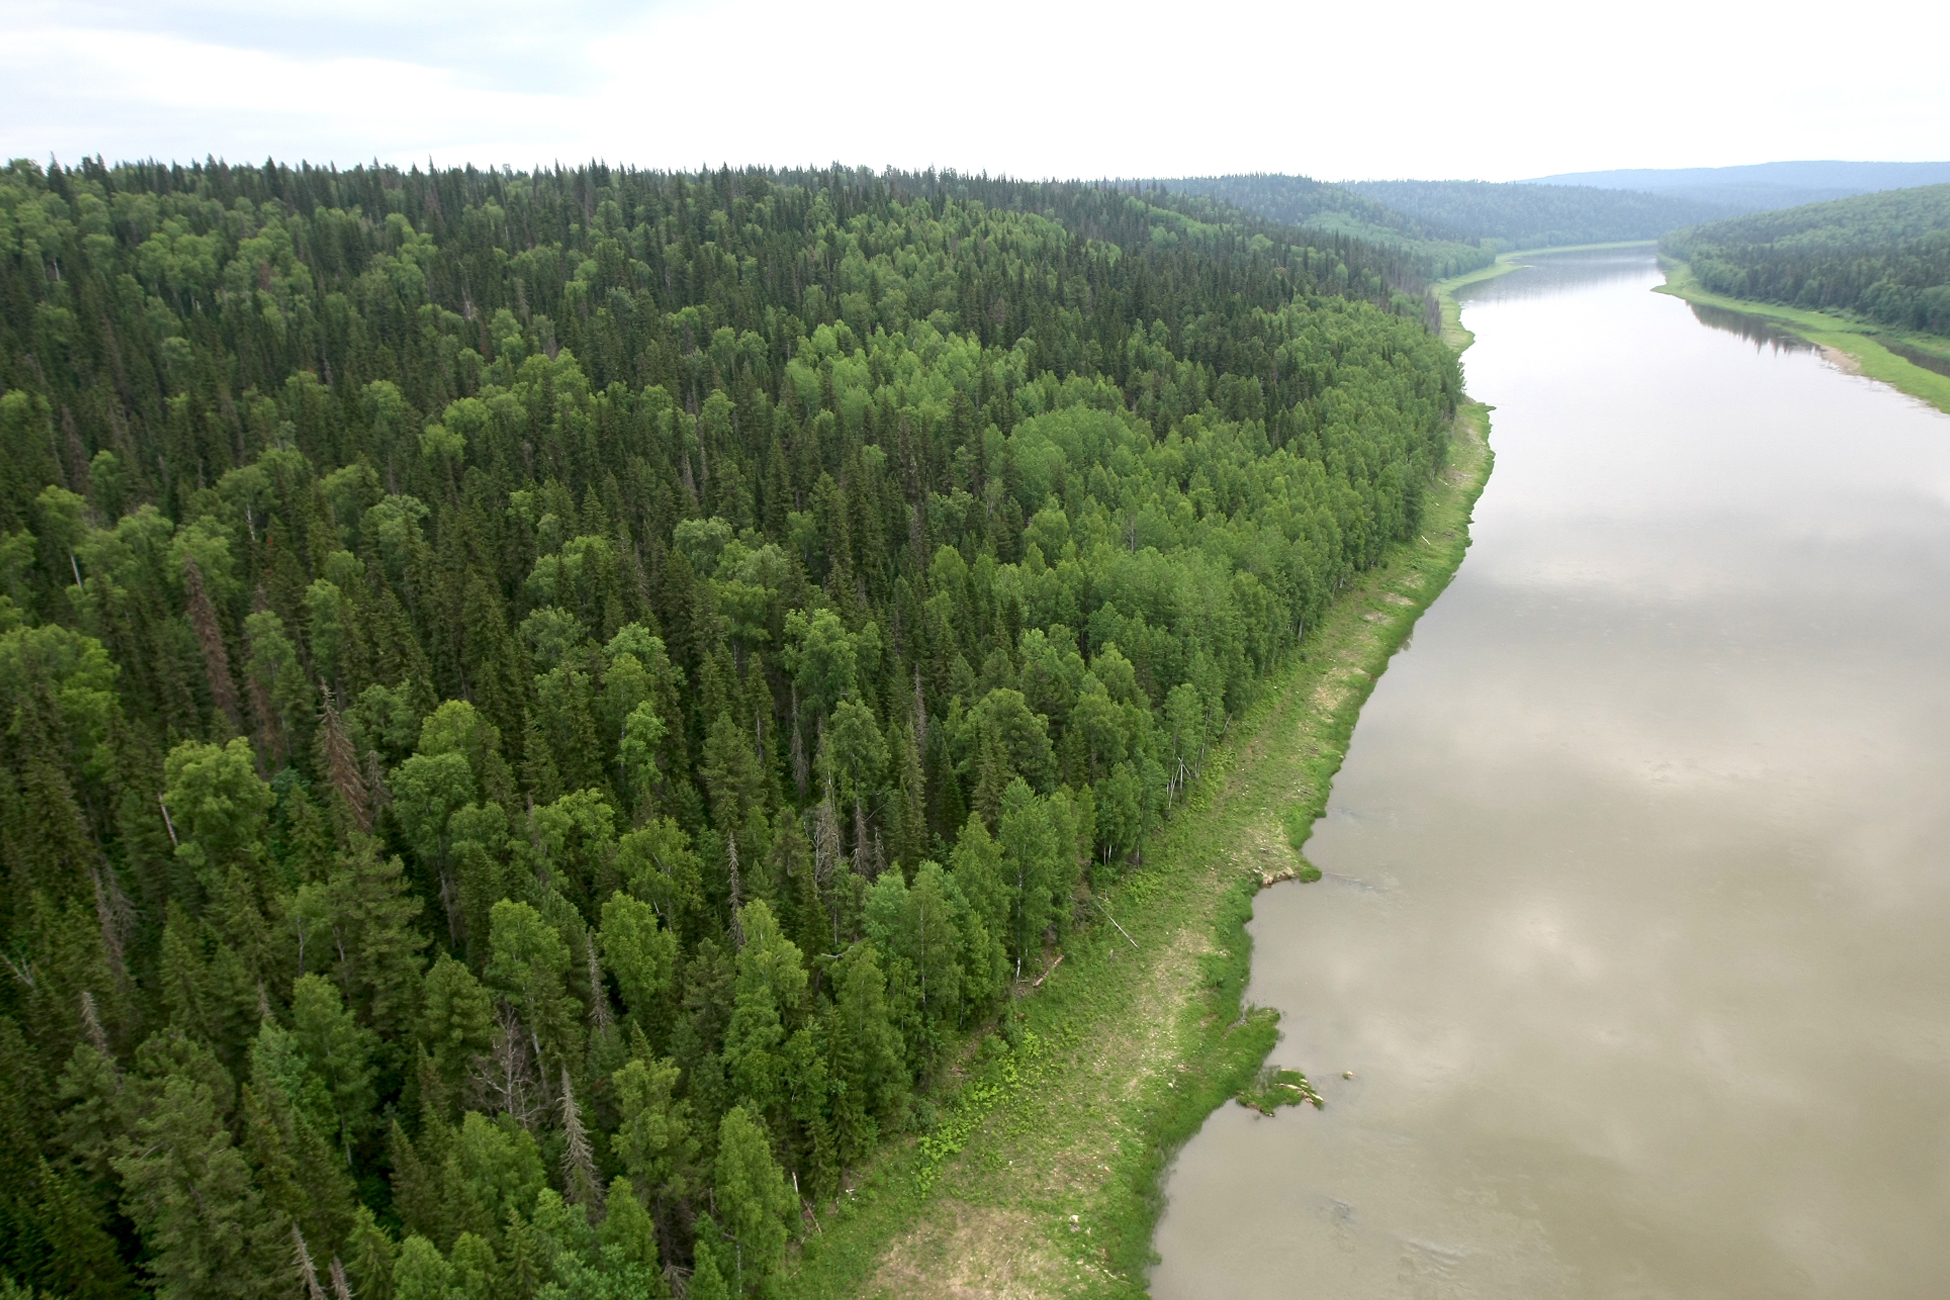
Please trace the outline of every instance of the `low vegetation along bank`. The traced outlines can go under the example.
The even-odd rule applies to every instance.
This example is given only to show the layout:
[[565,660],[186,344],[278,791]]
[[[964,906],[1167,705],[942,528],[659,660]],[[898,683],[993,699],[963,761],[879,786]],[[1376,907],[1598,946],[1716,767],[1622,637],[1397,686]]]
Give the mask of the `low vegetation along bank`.
[[990,1038],[958,1066],[962,1088],[922,1139],[883,1158],[808,1233],[786,1290],[805,1296],[1142,1295],[1168,1156],[1218,1107],[1237,1099],[1257,1107],[1311,1100],[1303,1080],[1260,1072],[1278,1034],[1276,1012],[1241,1005],[1251,957],[1245,927],[1258,889],[1305,869],[1288,827],[1308,826],[1322,810],[1361,706],[1392,653],[1462,562],[1471,510],[1491,467],[1486,407],[1470,403],[1458,414],[1450,462],[1429,494],[1422,527],[1340,596],[1254,710],[1238,721],[1184,810],[1146,856],[1145,867],[1100,898],[1105,920],[1071,945],[1001,1038]]

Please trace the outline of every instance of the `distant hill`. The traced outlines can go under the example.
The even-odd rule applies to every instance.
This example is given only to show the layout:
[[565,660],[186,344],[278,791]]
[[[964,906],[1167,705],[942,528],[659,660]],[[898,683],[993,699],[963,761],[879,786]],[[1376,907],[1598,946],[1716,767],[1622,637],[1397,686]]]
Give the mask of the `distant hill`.
[[1950,162],[1789,161],[1713,168],[1639,169],[1569,173],[1536,178],[1530,184],[1641,191],[1713,204],[1739,212],[1756,212],[1792,207],[1882,191],[1950,182]]
[[1674,196],[1608,188],[1453,180],[1449,181],[1392,180],[1348,182],[1343,188],[1376,201],[1435,235],[1475,243],[1488,240],[1499,250],[1654,239],[1672,229],[1735,215],[1740,209]]
[[1432,279],[1457,274],[1488,264],[1497,252],[1560,245],[1655,239],[1669,230],[1737,214],[1745,209],[1705,203],[1677,196],[1640,193],[1605,188],[1461,181],[1366,181],[1332,184],[1298,175],[1254,174],[1168,179],[1150,182],[1187,195],[1214,199],[1271,221],[1340,234],[1401,249]]
[[1950,163],[1896,163],[1807,161],[1714,168],[1642,169],[1561,174],[1521,182],[1374,180],[1336,184],[1270,172],[1143,181],[1183,195],[1214,200],[1272,222],[1337,234],[1394,248],[1427,278],[1442,278],[1489,264],[1495,253],[1523,249],[1656,238],[1687,227],[1713,227],[1732,218],[1877,193],[1950,182]]
[[1488,265],[1494,258],[1494,250],[1483,247],[1475,237],[1458,237],[1346,187],[1295,175],[1258,173],[1208,177],[1172,178],[1141,182],[1159,185],[1172,192],[1215,199],[1269,221],[1327,232],[1396,248],[1410,258],[1424,277],[1439,279]]
[[1851,312],[1888,325],[1950,336],[1950,183],[1892,190],[1727,220],[1673,232],[1663,242],[1664,249],[1688,260],[1698,281],[1713,292],[1817,310]]

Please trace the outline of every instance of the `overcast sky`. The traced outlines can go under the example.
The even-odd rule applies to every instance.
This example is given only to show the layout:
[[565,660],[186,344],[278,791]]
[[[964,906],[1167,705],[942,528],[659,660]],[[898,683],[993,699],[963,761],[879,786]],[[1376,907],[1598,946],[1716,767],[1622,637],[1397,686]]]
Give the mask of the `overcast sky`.
[[1940,160],[1950,155],[1950,2],[1897,0],[1871,7],[1718,0],[1656,0],[1600,17],[1589,4],[1404,0],[1083,4],[1054,0],[924,5],[872,0],[473,0],[140,0],[0,0],[0,149],[7,157],[315,160],[529,165],[592,159],[659,167],[752,163],[938,166],[1041,178],[1291,171],[1323,178],[1466,177],[1501,180],[1572,170],[1733,164],[1785,159]]

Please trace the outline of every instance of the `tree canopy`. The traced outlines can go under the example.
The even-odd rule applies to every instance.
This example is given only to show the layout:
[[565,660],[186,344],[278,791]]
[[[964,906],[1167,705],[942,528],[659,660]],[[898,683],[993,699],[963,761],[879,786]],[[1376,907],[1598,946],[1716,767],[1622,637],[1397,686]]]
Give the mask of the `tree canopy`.
[[1411,204],[1395,203],[1389,195],[1370,194],[1361,183],[1334,184],[1296,175],[1258,173],[1180,178],[1149,182],[1177,195],[1201,196],[1216,204],[1233,207],[1274,223],[1303,227],[1323,235],[1334,233],[1395,249],[1426,278],[1446,278],[1492,264],[1496,252],[1481,243],[1487,232],[1466,234],[1469,224],[1445,219],[1456,214],[1444,210],[1430,215]]
[[1700,282],[1713,292],[1816,310],[1848,313],[1900,328],[1950,336],[1950,184],[1867,194],[1674,231],[1665,241],[1665,248],[1688,260]]
[[1679,195],[1574,185],[1467,181],[1386,180],[1350,182],[1348,188],[1460,240],[1488,244],[1499,251],[1655,239],[1676,228],[1728,215],[1738,208]]
[[656,1296],[687,1271],[692,1294],[762,1294],[809,1202],[913,1118],[962,1036],[995,1021],[1089,918],[1091,894],[1131,870],[1214,742],[1347,581],[1415,530],[1461,385],[1403,250],[1271,223],[1202,198],[930,173],[401,170],[95,163],[0,172],[0,696],[0,1273],[62,1295]]

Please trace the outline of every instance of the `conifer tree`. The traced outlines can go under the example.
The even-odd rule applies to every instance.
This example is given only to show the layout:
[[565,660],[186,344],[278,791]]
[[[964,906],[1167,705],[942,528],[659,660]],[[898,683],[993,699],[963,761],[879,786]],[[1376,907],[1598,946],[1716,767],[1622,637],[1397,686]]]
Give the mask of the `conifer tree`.
[[190,623],[202,653],[204,670],[212,701],[235,735],[244,731],[242,718],[223,634],[214,608],[205,589],[202,572],[195,555],[186,548],[183,555],[183,571]]
[[734,1004],[725,1032],[725,1063],[741,1095],[749,1099],[760,1114],[775,1114],[784,1100],[785,1080],[780,1052],[789,1031],[787,1022],[798,1014],[809,982],[799,949],[781,933],[769,906],[757,900],[743,909],[742,919],[746,937],[745,947],[738,952]]
[[483,1237],[470,1232],[460,1234],[453,1244],[449,1260],[452,1267],[451,1295],[457,1295],[460,1300],[493,1300],[499,1279],[500,1265],[491,1243]]
[[658,1300],[668,1294],[660,1264],[655,1224],[638,1199],[630,1178],[619,1176],[611,1182],[606,1199],[607,1211],[599,1232],[605,1259],[619,1262],[631,1272],[636,1294],[648,1300]]
[[295,981],[292,998],[293,1035],[313,1074],[323,1086],[332,1125],[347,1164],[352,1162],[352,1144],[373,1121],[374,1101],[372,1054],[377,1046],[377,1036],[361,1025],[344,1005],[338,989],[321,975],[307,974]]
[[392,1275],[397,1248],[385,1229],[378,1225],[370,1209],[362,1205],[356,1208],[353,1232],[344,1254],[345,1269],[356,1295],[363,1300],[393,1300]]
[[695,1262],[687,1294],[690,1300],[731,1300],[736,1293],[727,1283],[718,1263],[718,1250],[714,1241],[716,1234],[714,1223],[708,1215],[701,1218],[698,1226]]
[[355,1193],[343,1155],[335,1148],[331,1100],[324,1082],[311,1071],[293,1037],[267,1021],[252,1048],[252,1082],[241,1089],[242,1147],[255,1172],[255,1180],[268,1206],[287,1220],[321,1250],[335,1250],[352,1234]]
[[416,1235],[407,1237],[401,1245],[392,1273],[392,1290],[395,1300],[448,1300],[453,1274],[452,1268],[436,1247],[425,1238]]
[[437,958],[424,979],[424,998],[419,1031],[420,1041],[431,1054],[430,1063],[449,1095],[458,1095],[475,1057],[487,1050],[493,1038],[493,1013],[490,995],[463,963],[444,953]]
[[905,1100],[907,1083],[902,1042],[888,1015],[886,982],[871,944],[856,944],[848,953],[837,978],[837,994],[830,1033],[833,1076],[840,1085],[835,1105],[835,1133],[840,1161],[851,1165],[870,1151],[883,1123],[894,1120]]
[[175,1297],[259,1297],[277,1288],[288,1275],[289,1243],[287,1223],[264,1203],[218,1112],[209,1087],[192,1076],[168,1074],[153,1101],[132,1125],[130,1153],[113,1161],[124,1187],[123,1207],[151,1249],[145,1265],[160,1294]]
[[565,1199],[580,1207],[591,1208],[600,1214],[604,1201],[604,1190],[597,1173],[594,1155],[575,1094],[569,1071],[566,1066],[562,1069],[559,1102],[563,1136],[562,1170]]
[[768,1147],[764,1133],[741,1106],[729,1109],[720,1125],[714,1183],[715,1200],[723,1234],[722,1253],[727,1264],[725,1280],[732,1295],[757,1295],[783,1260],[796,1201]]
[[645,1188],[660,1215],[690,1192],[698,1146],[689,1102],[676,1095],[681,1073],[671,1060],[649,1058],[647,1045],[639,1037],[635,1054],[615,1074],[612,1080],[621,1120],[614,1135],[614,1151],[635,1185]]

